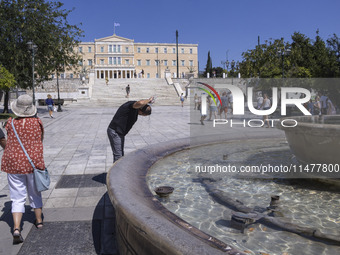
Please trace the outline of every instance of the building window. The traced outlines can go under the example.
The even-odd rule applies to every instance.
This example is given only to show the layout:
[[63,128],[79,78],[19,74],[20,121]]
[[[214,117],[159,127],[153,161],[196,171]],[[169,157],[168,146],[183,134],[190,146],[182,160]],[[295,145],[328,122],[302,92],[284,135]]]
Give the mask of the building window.
[[167,48],[164,48],[164,53],[167,53]]
[[70,77],[72,80],[73,78],[73,74],[71,72]]
[[118,57],[118,65],[121,65],[121,57]]
[[122,52],[121,51],[121,45],[118,45],[117,49],[118,47],[118,53]]
[[150,78],[150,73],[147,73],[147,78]]
[[82,47],[79,47],[79,52],[82,53],[83,49]]
[[104,46],[100,47],[100,52],[103,53],[104,51],[104,47],[102,47]]
[[172,60],[172,66],[176,66],[176,60]]
[[141,53],[141,48],[139,46],[137,49],[137,53]]
[[112,45],[109,45],[108,50],[111,54],[112,51]]
[[176,52],[176,48],[173,48],[173,54],[177,53]]
[[193,54],[193,49],[190,48],[190,54]]
[[149,54],[150,50],[147,46],[146,51],[147,54],[148,52]]
[[160,60],[155,60],[155,66],[158,66]]
[[92,66],[92,59],[89,59],[88,62],[88,66]]
[[77,62],[79,63],[77,64],[82,66],[83,64],[82,60],[80,60]]
[[129,53],[129,47],[125,47],[125,52],[128,53]]
[[115,57],[113,58],[114,62],[114,65],[117,65],[117,57]]
[[189,60],[189,65],[192,66],[193,66],[193,60]]
[[63,73],[60,75],[61,79],[64,79],[65,77]]
[[158,47],[155,48],[155,53],[158,53]]
[[156,78],[159,78],[159,76],[157,72],[156,74]]
[[125,65],[129,65],[130,61],[129,63],[129,59],[125,59]]
[[164,60],[164,66],[168,66],[168,60]]
[[91,53],[92,51],[92,47],[88,47],[88,52]]
[[113,63],[113,58],[111,57],[109,57],[109,64],[112,65]]
[[116,50],[116,45],[113,45],[113,52],[116,53],[117,49]]
[[146,65],[149,66],[150,66],[150,60],[146,60]]
[[184,48],[181,48],[181,53],[184,54]]
[[104,65],[104,59],[100,59],[100,65]]
[[137,60],[137,66],[141,66],[141,60]]
[[181,60],[181,66],[185,66],[185,60]]

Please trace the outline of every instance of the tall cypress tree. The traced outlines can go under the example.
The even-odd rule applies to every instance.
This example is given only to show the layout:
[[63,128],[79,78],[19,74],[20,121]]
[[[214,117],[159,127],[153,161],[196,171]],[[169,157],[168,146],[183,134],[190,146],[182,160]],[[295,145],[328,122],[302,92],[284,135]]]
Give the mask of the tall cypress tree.
[[210,75],[211,78],[212,70],[212,61],[210,55],[210,51],[208,51],[208,57],[206,66],[204,74],[204,76],[206,76],[208,72]]

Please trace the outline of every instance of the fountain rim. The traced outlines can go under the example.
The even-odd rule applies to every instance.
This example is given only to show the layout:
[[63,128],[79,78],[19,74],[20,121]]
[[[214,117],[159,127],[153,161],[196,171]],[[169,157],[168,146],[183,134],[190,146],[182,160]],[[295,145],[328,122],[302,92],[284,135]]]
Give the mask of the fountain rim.
[[304,128],[308,129],[313,128],[314,130],[317,129],[323,129],[327,127],[329,129],[336,131],[340,130],[340,125],[336,124],[321,123],[305,122],[302,120],[309,119],[317,119],[321,116],[324,118],[329,119],[339,118],[340,120],[340,115],[308,115],[310,116],[293,116],[280,118],[280,122],[281,121],[285,120],[287,126],[291,124],[295,124],[293,120],[298,121],[298,125],[295,127],[286,127],[282,125],[276,125],[276,127],[280,129],[285,131],[289,130],[290,131],[296,129]]

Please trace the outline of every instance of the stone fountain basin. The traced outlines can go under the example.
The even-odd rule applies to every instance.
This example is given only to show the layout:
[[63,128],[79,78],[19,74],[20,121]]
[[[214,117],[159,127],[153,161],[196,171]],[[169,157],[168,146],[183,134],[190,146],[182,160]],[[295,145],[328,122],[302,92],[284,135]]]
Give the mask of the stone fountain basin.
[[285,119],[285,125],[296,125],[293,120],[297,121],[297,127],[284,127],[279,124],[277,127],[285,132],[285,135],[291,150],[300,162],[307,164],[340,164],[340,115],[322,115],[320,116],[304,116],[284,118],[280,120]]
[[[146,182],[146,175],[150,167],[157,161],[173,153],[195,146],[221,142],[221,135],[205,137],[189,138],[160,143],[137,150],[130,153],[114,163],[107,176],[107,188],[110,199],[115,209],[117,246],[120,254],[156,255],[177,255],[181,254],[192,255],[196,254],[215,255],[245,255],[245,253],[241,252],[194,227],[166,209],[150,190]],[[261,134],[257,134],[253,136],[241,133],[233,135],[233,139],[269,138],[265,131]],[[223,138],[228,142],[228,134]]]

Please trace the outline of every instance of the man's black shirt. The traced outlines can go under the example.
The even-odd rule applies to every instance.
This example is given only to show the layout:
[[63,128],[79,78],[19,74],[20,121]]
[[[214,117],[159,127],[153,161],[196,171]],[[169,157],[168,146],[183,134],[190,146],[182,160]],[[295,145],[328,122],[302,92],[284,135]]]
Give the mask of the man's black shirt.
[[130,130],[137,120],[138,118],[138,109],[133,109],[133,104],[137,101],[128,101],[119,107],[110,124],[109,127],[110,128],[114,130],[120,135],[121,135],[125,136]]

